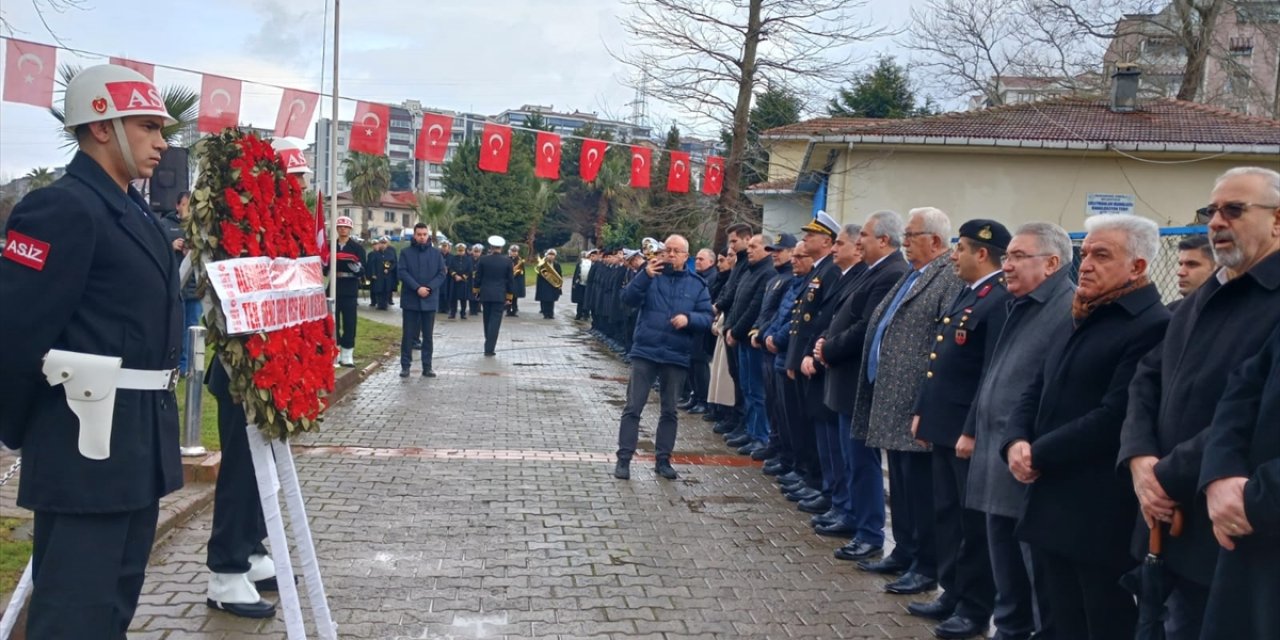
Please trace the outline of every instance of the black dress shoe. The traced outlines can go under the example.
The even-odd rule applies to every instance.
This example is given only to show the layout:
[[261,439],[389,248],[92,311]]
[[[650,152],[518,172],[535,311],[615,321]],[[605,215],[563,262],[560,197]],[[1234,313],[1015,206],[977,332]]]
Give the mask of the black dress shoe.
[[872,562],[868,561],[857,562],[857,566],[860,570],[872,573],[887,575],[897,575],[902,574],[909,568],[910,564],[895,557],[891,555],[880,560]]
[[898,579],[885,585],[884,590],[889,593],[901,595],[911,595],[933,591],[937,589],[937,580],[912,572],[907,572]]
[[729,447],[742,447],[747,444],[753,442],[750,436],[744,433],[740,436],[733,438],[726,439],[725,442]]
[[814,530],[816,534],[831,537],[847,537],[855,533],[856,529],[851,523],[843,520],[826,525],[815,526]]
[[834,555],[837,559],[849,561],[864,561],[883,552],[883,546],[874,546],[867,543],[861,542],[855,540],[835,550]]
[[693,406],[694,402],[690,397],[685,399],[681,400],[677,403],[677,408],[681,410],[686,410]]
[[944,595],[932,601],[928,602],[913,602],[907,605],[907,609],[908,613],[914,616],[940,621],[946,620],[954,614],[956,604]]
[[223,603],[208,598],[205,603],[211,608],[224,611],[240,617],[259,619],[271,618],[275,616],[276,608],[271,602],[261,599],[255,603]]
[[402,368],[399,375],[400,377],[405,378],[409,377],[410,373],[410,369],[406,368]]
[[438,375],[432,370],[427,368],[421,375],[424,377],[434,378]]
[[783,475],[791,470],[783,463],[779,461],[774,462],[768,462],[762,467],[762,471],[765,475],[778,476]]
[[810,525],[815,526],[832,523],[842,519],[843,514],[834,508],[832,508],[821,514],[815,515],[810,518]]
[[706,404],[702,403],[697,403],[690,407],[686,410],[688,414],[694,415],[701,414],[705,414],[708,410]]
[[800,474],[793,470],[778,476],[777,481],[781,484],[790,484],[796,482],[803,482],[804,478]]
[[619,460],[616,464],[613,474],[615,478],[623,480],[630,480],[629,461],[623,461]]
[[788,500],[797,503],[807,500],[811,500],[817,498],[822,497],[822,493],[820,491],[807,487],[803,488],[793,492],[788,492],[785,494]]
[[774,457],[777,453],[776,449],[769,445],[764,445],[751,454],[753,460],[762,461]]
[[678,478],[678,474],[674,469],[669,462],[661,461],[655,465],[655,472],[659,475],[668,480],[674,480]]
[[[729,433],[735,429],[735,425],[725,422],[717,422],[713,428],[713,433],[724,435]],[[703,419],[706,420],[709,414],[704,414]]]
[[986,620],[980,621],[957,615],[953,615],[934,628],[934,635],[945,640],[958,640],[981,636],[985,636],[988,626]]
[[750,439],[748,442],[737,449],[737,454],[747,456],[752,456],[753,454],[764,446],[758,442]]
[[[276,577],[273,576],[265,579],[255,581],[255,589],[260,592],[278,592],[278,582]],[[296,586],[299,582],[299,577],[296,573],[293,577],[293,581]]]
[[[718,417],[713,412],[709,411],[707,413],[703,414],[701,419],[705,422],[714,422],[719,423],[720,421]],[[721,431],[717,430],[716,433],[723,433],[727,432],[727,428],[726,431]],[[721,426],[717,423],[716,427],[718,430]]]
[[798,504],[798,509],[806,513],[815,514],[819,514],[824,513],[832,507],[830,497],[824,495],[819,492],[816,498],[800,501]]

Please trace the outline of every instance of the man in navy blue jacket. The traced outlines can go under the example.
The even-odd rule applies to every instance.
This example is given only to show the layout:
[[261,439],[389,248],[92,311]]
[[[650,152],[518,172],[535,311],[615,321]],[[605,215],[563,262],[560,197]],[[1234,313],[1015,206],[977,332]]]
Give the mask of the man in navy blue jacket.
[[414,228],[413,243],[402,251],[397,266],[398,277],[402,284],[401,306],[403,314],[401,352],[401,378],[409,376],[414,343],[421,339],[422,377],[436,377],[432,367],[433,342],[432,337],[434,322],[440,298],[438,294],[445,281],[446,269],[443,255],[431,245],[431,231],[425,223],[418,223]]
[[712,318],[711,301],[704,281],[686,270],[689,242],[681,235],[671,235],[665,242],[665,251],[651,259],[644,270],[638,273],[622,292],[622,302],[637,309],[638,315],[630,355],[632,372],[628,386],[628,398],[620,421],[618,459],[613,475],[620,479],[630,479],[629,465],[637,444],[640,418],[654,380],[658,380],[661,409],[655,441],[656,472],[671,481],[679,477],[669,462],[677,432],[677,395],[683,386],[693,350],[700,347],[701,336],[710,329]]

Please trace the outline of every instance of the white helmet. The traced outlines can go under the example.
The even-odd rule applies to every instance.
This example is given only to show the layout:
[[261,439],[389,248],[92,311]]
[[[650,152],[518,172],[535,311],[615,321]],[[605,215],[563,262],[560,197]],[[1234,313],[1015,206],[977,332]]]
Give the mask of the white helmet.
[[303,151],[304,147],[296,139],[282,137],[273,139],[271,143],[287,173],[295,173],[308,174],[313,173],[307,164]]
[[339,216],[336,221],[335,226],[340,227],[344,226],[349,228],[353,228],[353,222],[351,218],[346,216]]
[[73,131],[79,126],[95,122],[112,121],[118,144],[131,178],[136,179],[140,177],[121,123],[121,118],[135,116],[159,116],[167,127],[178,123],[168,112],[160,93],[152,82],[140,73],[123,66],[107,64],[89,67],[80,71],[68,82],[64,99],[64,126],[67,131]]

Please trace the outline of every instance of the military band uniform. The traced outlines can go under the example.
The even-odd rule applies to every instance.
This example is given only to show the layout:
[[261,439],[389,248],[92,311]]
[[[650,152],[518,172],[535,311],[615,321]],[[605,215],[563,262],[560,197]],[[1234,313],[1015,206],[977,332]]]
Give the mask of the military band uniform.
[[459,315],[463,320],[467,317],[472,287],[472,279],[475,263],[471,255],[465,251],[449,256],[448,263],[450,294],[448,307],[450,320]]
[[526,270],[527,268],[524,259],[517,256],[513,261],[513,288],[510,298],[510,304],[507,310],[508,317],[518,317],[519,308],[518,301],[527,296]]
[[371,294],[371,306],[375,306],[381,310],[386,310],[392,303],[392,295],[397,289],[397,256],[394,248],[387,244],[382,248],[370,253],[366,269],[367,275],[372,281],[370,290]]
[[[109,458],[93,461],[80,453],[77,442],[80,422],[68,406],[63,386],[50,387],[41,371],[43,358],[50,349],[119,357],[125,369],[172,370],[179,362],[183,323],[177,258],[156,219],[135,188],[125,192],[97,162],[81,151],[74,156],[65,175],[49,187],[32,191],[17,205],[7,225],[9,246],[0,261],[0,299],[22,305],[0,314],[0,335],[12,337],[0,352],[0,366],[6,384],[0,385],[0,427],[6,446],[22,449],[23,461],[17,504],[35,513],[32,563],[34,583],[26,637],[62,639],[123,638],[135,611],[155,533],[159,498],[182,487],[176,400],[172,390],[116,390]],[[45,244],[42,251],[16,255],[21,236]]]
[[[554,312],[555,304],[561,296],[562,292],[561,288],[554,285],[540,273],[537,274],[535,298],[540,304],[540,312],[545,319],[550,319],[554,318]],[[561,265],[557,262],[551,262],[549,265],[556,273],[562,275],[562,270]]]
[[483,306],[484,346],[484,355],[495,355],[496,345],[502,321],[507,295],[514,289],[513,264],[506,255],[491,253],[480,258],[475,269],[475,287],[478,291],[478,299]]

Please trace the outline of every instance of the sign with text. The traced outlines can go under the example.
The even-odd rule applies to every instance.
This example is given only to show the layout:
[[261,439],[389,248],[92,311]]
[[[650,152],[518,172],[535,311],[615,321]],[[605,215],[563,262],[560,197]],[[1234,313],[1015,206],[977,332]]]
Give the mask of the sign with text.
[[1086,216],[1105,214],[1133,214],[1135,210],[1135,196],[1128,194],[1086,193]]
[[226,333],[232,335],[274,331],[306,322],[323,319],[329,314],[320,258],[313,256],[299,259],[256,257],[217,261],[210,264],[208,270],[209,279],[221,303],[227,322]]

